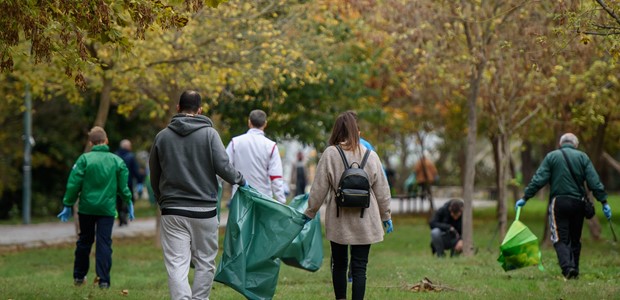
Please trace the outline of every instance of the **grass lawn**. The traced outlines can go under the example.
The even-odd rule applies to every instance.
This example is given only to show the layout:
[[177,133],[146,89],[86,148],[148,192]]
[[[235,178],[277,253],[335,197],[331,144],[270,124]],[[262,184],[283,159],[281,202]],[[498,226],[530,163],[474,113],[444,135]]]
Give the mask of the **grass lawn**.
[[[603,241],[591,241],[588,230],[584,227],[580,280],[565,281],[560,273],[555,253],[551,247],[543,249],[543,262],[546,270],[541,272],[535,266],[505,273],[497,262],[499,241],[495,235],[494,213],[492,209],[475,211],[475,231],[474,235],[477,254],[470,258],[460,257],[449,259],[438,259],[431,256],[429,230],[424,216],[394,216],[395,231],[387,236],[384,242],[372,246],[369,260],[366,299],[373,299],[559,299],[620,299],[620,247],[611,243],[611,232],[606,221],[600,220],[603,227]],[[100,290],[90,284],[80,287],[74,287],[72,281],[73,245],[0,254],[0,299],[169,299],[167,279],[160,249],[153,246],[153,241],[149,239],[136,240],[114,240],[114,247],[111,290]],[[325,256],[322,269],[312,273],[282,265],[275,299],[333,299],[333,294],[329,269],[329,242],[324,241]],[[544,201],[530,201],[522,213],[521,219],[537,235],[541,236],[543,232]],[[420,281],[425,277],[436,283],[454,289],[450,291],[416,293],[409,290],[412,285]],[[225,285],[215,283],[210,299],[244,299],[241,295]],[[88,278],[89,283],[94,279],[94,256]],[[601,218],[600,207],[597,203],[597,216]]]

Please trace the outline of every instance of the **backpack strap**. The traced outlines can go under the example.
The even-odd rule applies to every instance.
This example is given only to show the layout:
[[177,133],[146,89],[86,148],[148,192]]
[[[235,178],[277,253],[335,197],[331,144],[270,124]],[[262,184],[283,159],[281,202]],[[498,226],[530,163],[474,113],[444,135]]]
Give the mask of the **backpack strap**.
[[345,166],[345,170],[349,169],[350,167],[347,160],[345,155],[340,145],[336,145],[336,147],[342,159]]
[[371,150],[367,149],[364,155],[360,166],[358,167],[361,169],[363,169],[366,163],[370,153],[370,151]]
[[[368,149],[366,149],[365,153],[360,166],[358,167],[361,169],[363,169],[365,165],[370,154],[370,150]],[[364,208],[361,209],[360,218],[363,218],[364,214]]]

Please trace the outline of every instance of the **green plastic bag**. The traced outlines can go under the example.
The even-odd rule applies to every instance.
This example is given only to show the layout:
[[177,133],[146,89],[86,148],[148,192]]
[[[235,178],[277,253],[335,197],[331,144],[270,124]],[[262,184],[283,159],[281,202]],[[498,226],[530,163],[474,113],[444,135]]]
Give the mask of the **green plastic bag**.
[[275,292],[279,275],[280,263],[278,258],[301,231],[304,223],[301,213],[290,207],[271,199],[252,188],[240,187],[233,197],[228,217],[221,260],[215,276],[215,281],[225,284],[234,289],[249,299],[272,299]]
[[[322,235],[320,217],[318,212],[313,220],[307,223],[299,234],[285,250],[280,257],[285,264],[313,272],[317,271],[321,267],[323,259],[323,254]],[[291,202],[289,206],[302,213],[308,208],[308,200],[309,194],[297,195]]]
[[539,247],[538,239],[529,229],[526,225],[519,221],[521,206],[517,210],[515,220],[510,227],[500,247],[500,255],[497,260],[505,271],[513,270],[524,267],[537,265],[542,272],[544,270],[541,259],[541,253]]

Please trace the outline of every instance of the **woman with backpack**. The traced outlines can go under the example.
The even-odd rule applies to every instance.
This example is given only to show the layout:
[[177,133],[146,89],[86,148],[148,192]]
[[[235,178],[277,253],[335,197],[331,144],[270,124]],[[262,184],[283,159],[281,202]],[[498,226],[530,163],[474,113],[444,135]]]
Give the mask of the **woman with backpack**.
[[387,227],[387,234],[393,231],[391,218],[389,186],[378,155],[373,151],[369,151],[361,144],[356,112],[348,111],[339,115],[334,124],[328,146],[320,157],[309,195],[308,207],[304,214],[308,221],[314,217],[324,202],[326,203],[325,222],[326,236],[331,245],[332,281],[336,299],[347,299],[347,267],[349,263],[348,254],[350,248],[351,258],[350,264],[352,276],[352,299],[364,299],[366,283],[366,271],[371,244],[382,242],[384,234],[383,226]]

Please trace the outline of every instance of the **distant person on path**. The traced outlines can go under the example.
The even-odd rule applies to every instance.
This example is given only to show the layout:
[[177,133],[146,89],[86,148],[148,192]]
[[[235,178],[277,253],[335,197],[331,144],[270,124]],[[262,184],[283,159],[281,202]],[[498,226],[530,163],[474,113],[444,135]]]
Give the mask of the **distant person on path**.
[[[132,191],[132,196],[134,189],[134,180],[138,185],[138,189],[141,190],[145,175],[141,174],[137,160],[132,150],[132,146],[131,142],[127,139],[123,139],[120,143],[119,148],[115,153],[122,158],[126,165],[129,171],[129,176],[127,184],[130,191]],[[128,212],[127,207],[124,203],[121,197],[117,197],[117,207],[119,222],[119,226],[123,226],[128,224],[127,220],[128,216]]]
[[107,135],[103,128],[95,126],[88,133],[89,143],[93,146],[90,152],[82,154],[75,163],[69,177],[63,201],[64,208],[58,216],[65,223],[72,215],[72,207],[79,197],[78,211],[80,232],[76,245],[73,278],[75,286],[84,284],[89,269],[90,253],[93,244],[96,238],[96,272],[100,288],[109,288],[111,283],[110,278],[110,272],[112,264],[112,232],[116,210],[116,196],[120,197],[128,206],[129,221],[134,219],[133,206],[131,200],[132,194],[127,185],[129,172],[123,160],[109,151]]
[[431,195],[431,187],[435,181],[438,177],[438,173],[436,168],[433,162],[428,158],[429,154],[425,151],[417,163],[414,168],[416,183],[420,190],[418,196],[423,199]]
[[601,181],[589,158],[584,152],[577,150],[579,142],[576,136],[570,132],[561,136],[559,143],[560,148],[548,153],[525,190],[523,198],[517,201],[516,207],[524,206],[527,200],[533,197],[545,185],[550,184],[550,190],[548,211],[551,240],[555,249],[563,276],[567,279],[577,279],[579,274],[579,264],[581,248],[581,236],[584,219],[585,199],[583,183],[584,181],[597,200],[601,202],[604,214],[609,220],[611,216],[611,209],[607,201],[607,194]]
[[386,177],[388,181],[388,183],[390,187],[391,194],[395,194],[395,186],[396,170],[391,167],[388,161],[386,161],[386,166],[384,170],[385,170]]
[[297,160],[295,164],[292,179],[292,183],[295,184],[295,192],[294,196],[305,194],[305,191],[307,183],[307,175],[303,152],[299,151],[297,154]]
[[[264,130],[267,125],[267,114],[263,111],[258,109],[250,112],[248,120],[248,124],[249,130],[244,134],[233,138],[227,146],[226,151],[233,166],[242,173],[249,185],[261,193],[276,200],[281,203],[286,203],[285,189],[284,185],[282,163],[278,148],[276,143],[265,136]],[[233,187],[232,194],[234,195],[237,187]]]
[[[161,210],[161,240],[165,264],[167,271],[171,299],[208,299],[213,283],[215,268],[215,258],[218,252],[218,218],[215,219],[218,190],[217,176],[231,184],[245,185],[245,181],[241,173],[231,165],[220,137],[209,118],[202,115],[201,98],[196,91],[186,91],[181,95],[177,108],[178,114],[174,115],[169,125],[158,133],[151,150],[149,159],[150,179],[154,196]],[[195,267],[193,285],[191,289],[188,279],[191,261]]]
[[382,225],[387,228],[387,233],[392,232],[393,228],[391,217],[389,185],[383,171],[379,157],[374,151],[370,152],[364,168],[369,180],[370,188],[370,207],[366,208],[362,218],[359,207],[337,207],[336,200],[336,191],[345,168],[343,161],[337,147],[340,147],[349,163],[361,163],[367,149],[360,143],[356,112],[348,111],[338,116],[334,124],[328,146],[321,156],[316,169],[316,174],[309,193],[308,208],[304,213],[307,220],[314,218],[322,205],[326,200],[325,224],[326,238],[331,242],[332,282],[336,299],[347,299],[347,267],[349,263],[349,250],[351,255],[350,263],[352,274],[352,299],[364,299],[366,284],[366,272],[371,244],[383,241],[384,232]]
[[462,215],[464,204],[462,200],[458,199],[451,199],[435,212],[429,224],[431,229],[431,246],[433,254],[439,257],[445,257],[445,250],[451,250],[451,257],[462,252],[463,242],[461,238],[462,234]]

